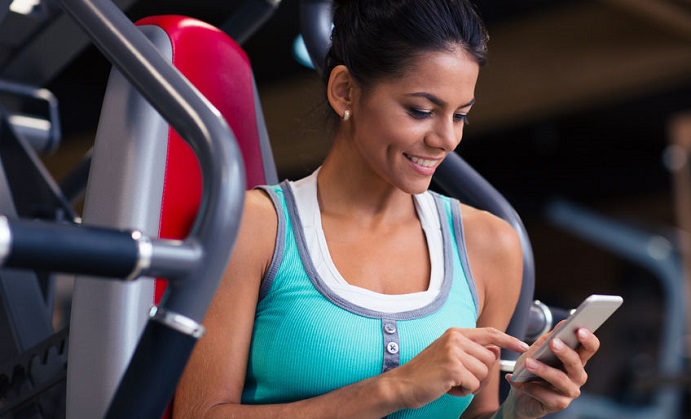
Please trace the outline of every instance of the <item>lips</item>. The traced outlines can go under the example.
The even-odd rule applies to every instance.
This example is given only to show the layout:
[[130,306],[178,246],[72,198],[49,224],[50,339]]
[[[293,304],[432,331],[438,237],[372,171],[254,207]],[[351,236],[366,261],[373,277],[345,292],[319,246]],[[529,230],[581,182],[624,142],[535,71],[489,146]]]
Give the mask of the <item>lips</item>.
[[439,159],[426,159],[404,153],[404,156],[411,161],[416,164],[423,167],[428,168],[434,168],[439,163]]

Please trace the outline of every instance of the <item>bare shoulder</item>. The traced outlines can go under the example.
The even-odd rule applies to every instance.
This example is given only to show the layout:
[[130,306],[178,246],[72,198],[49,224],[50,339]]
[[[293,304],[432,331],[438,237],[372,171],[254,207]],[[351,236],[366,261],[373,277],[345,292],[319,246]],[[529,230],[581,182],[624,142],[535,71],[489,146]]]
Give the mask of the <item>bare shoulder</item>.
[[513,227],[504,220],[486,211],[481,210],[461,203],[461,211],[463,219],[463,224],[464,234],[468,247],[476,248],[486,255],[498,258],[510,258],[518,251],[520,254],[520,242],[517,234]]
[[522,278],[522,254],[519,236],[512,226],[504,220],[488,212],[476,208],[461,204],[461,211],[463,215],[463,226],[467,252],[470,266],[479,294],[481,305],[481,321],[494,327],[504,328],[508,322],[508,317],[512,313],[519,296]]
[[[253,294],[258,291],[261,281],[271,262],[274,250],[278,225],[276,211],[271,200],[266,193],[260,190],[252,190],[246,192],[243,210],[238,235],[216,294],[216,300],[228,302],[225,300],[238,294],[241,289]],[[215,304],[222,309],[226,304]]]
[[[241,224],[234,250],[229,263],[228,269],[237,270],[242,266],[246,268],[266,269],[270,263],[275,245],[278,224],[277,211],[267,193],[261,190],[251,190],[246,192]],[[255,266],[246,266],[248,263]]]
[[251,223],[268,224],[268,227],[274,226],[275,227],[277,223],[277,214],[273,202],[265,191],[258,189],[254,189],[246,192],[243,213],[243,222]]

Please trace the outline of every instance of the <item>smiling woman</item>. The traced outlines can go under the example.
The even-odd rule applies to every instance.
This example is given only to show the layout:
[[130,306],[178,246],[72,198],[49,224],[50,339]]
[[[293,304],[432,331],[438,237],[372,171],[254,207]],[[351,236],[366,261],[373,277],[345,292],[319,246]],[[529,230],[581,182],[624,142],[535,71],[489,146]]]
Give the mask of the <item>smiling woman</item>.
[[[598,350],[598,338],[586,331],[578,334],[581,345],[576,351],[554,344],[552,348],[563,363],[561,370],[532,361],[526,344],[504,333],[517,301],[521,279],[521,251],[516,233],[507,223],[489,214],[427,190],[439,163],[458,146],[474,100],[479,69],[485,60],[487,35],[469,0],[356,0],[336,2],[331,49],[324,64],[326,95],[336,127],[332,147],[321,167],[308,177],[248,192],[238,243],[205,321],[207,336],[198,345],[179,386],[174,407],[176,417],[290,417],[415,418],[538,417],[566,407],[577,396],[586,376],[583,365]],[[545,382],[515,383],[503,406],[498,404],[499,348],[527,353],[526,366]]]
[[[461,140],[463,128],[474,99],[474,90],[478,75],[479,65],[461,46],[448,50],[423,52],[409,64],[411,70],[398,77],[384,79],[366,89],[357,82],[349,69],[342,64],[332,68],[327,90],[329,102],[336,113],[352,112],[353,119],[342,125],[335,135],[334,146],[324,165],[324,170],[335,170],[342,173],[347,169],[354,173],[368,178],[355,180],[374,186],[381,181],[397,187],[407,193],[421,193],[427,189],[436,168],[448,153],[453,152]],[[360,164],[356,171],[353,164]],[[355,152],[360,156],[348,156]]]

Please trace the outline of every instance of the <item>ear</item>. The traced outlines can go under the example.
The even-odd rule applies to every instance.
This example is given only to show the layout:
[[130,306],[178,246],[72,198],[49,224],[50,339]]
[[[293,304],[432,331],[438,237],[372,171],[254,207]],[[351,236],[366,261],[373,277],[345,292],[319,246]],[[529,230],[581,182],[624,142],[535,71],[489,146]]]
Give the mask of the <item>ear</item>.
[[348,69],[343,65],[338,65],[332,69],[327,86],[327,98],[333,110],[341,117],[343,117],[345,110],[352,110],[352,94],[355,83]]

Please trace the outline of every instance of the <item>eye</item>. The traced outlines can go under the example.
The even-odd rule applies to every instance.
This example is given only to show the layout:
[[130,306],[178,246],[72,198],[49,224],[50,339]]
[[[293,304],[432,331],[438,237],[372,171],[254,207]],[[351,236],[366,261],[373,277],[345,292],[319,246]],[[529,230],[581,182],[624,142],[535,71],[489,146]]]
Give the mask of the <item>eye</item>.
[[423,119],[431,117],[432,113],[429,111],[422,110],[418,108],[413,107],[409,108],[408,113],[413,117],[417,119]]
[[467,114],[459,113],[455,113],[453,116],[454,122],[461,122],[466,125],[470,124],[469,123],[468,116]]

